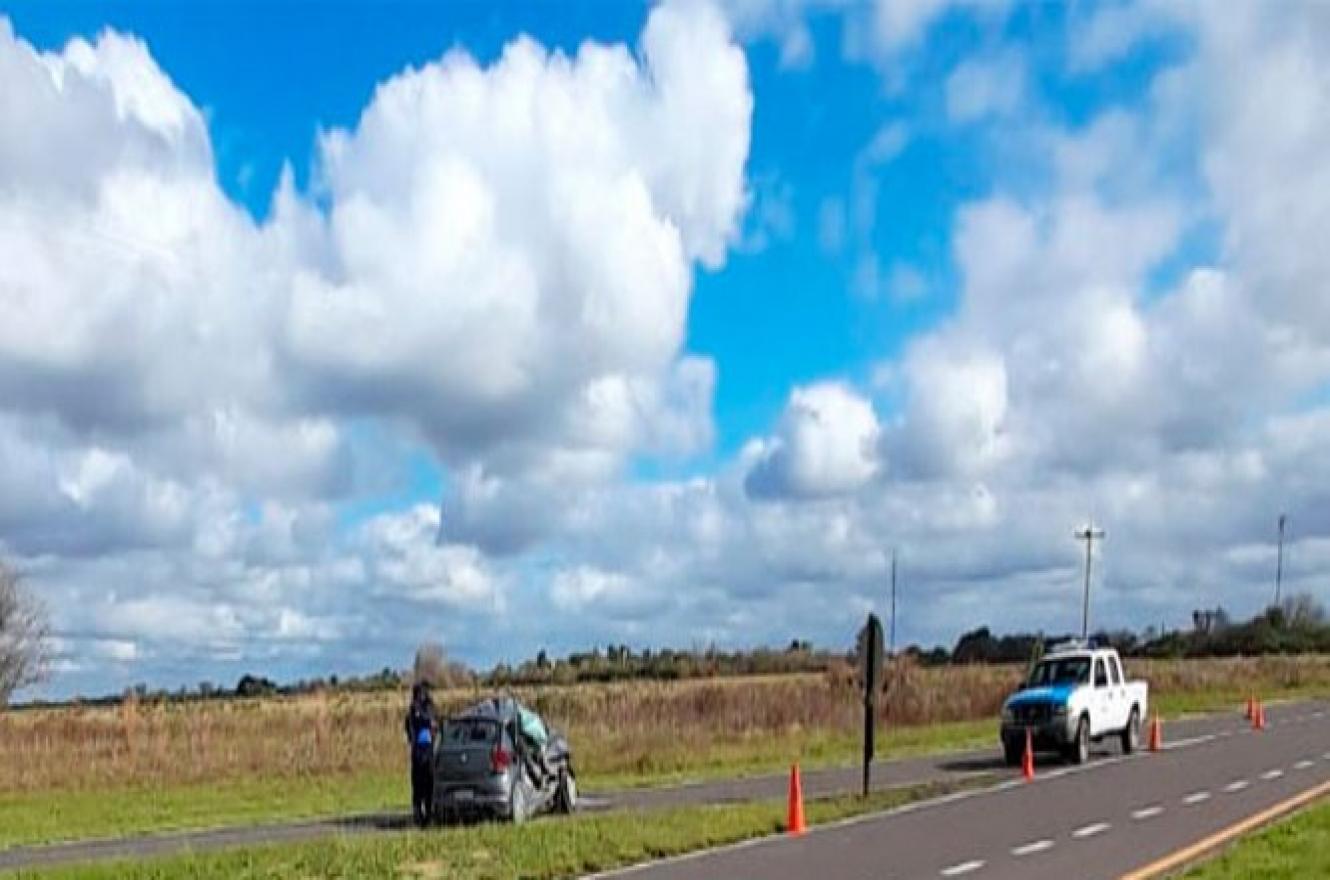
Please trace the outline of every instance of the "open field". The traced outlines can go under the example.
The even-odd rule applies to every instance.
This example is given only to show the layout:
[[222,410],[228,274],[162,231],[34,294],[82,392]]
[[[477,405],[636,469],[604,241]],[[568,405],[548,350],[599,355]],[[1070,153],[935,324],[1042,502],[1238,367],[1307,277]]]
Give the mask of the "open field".
[[[76,708],[0,714],[0,845],[399,808],[407,798],[400,727],[405,695],[382,693],[155,706],[128,703],[118,708]],[[516,691],[571,736],[584,789],[653,785],[675,781],[780,770],[796,759],[810,766],[853,762],[858,753],[861,709],[851,681],[843,673],[673,682],[632,682]],[[998,705],[1023,671],[1018,667],[901,668],[881,709],[885,726],[878,753],[885,757],[990,744]],[[1266,698],[1330,694],[1330,656],[1233,660],[1130,662],[1129,672],[1150,678],[1165,714],[1235,707],[1253,689]],[[456,708],[475,698],[471,692],[439,694],[444,709]]]
[[1185,873],[1185,880],[1244,880],[1256,877],[1272,880],[1330,877],[1330,802],[1322,801],[1319,805],[1242,840],[1216,858]]
[[[361,837],[343,837],[285,846],[269,846],[133,862],[112,862],[19,874],[56,880],[104,878],[274,878],[307,877],[414,878],[466,877],[472,880],[563,878],[780,832],[785,819],[784,803],[763,802],[733,805],[677,808],[651,812],[648,822],[640,813],[628,812],[542,820],[520,827],[492,824]],[[866,799],[850,796],[807,803],[808,824],[819,824],[986,784],[989,780],[977,777],[962,784],[933,784],[876,793]]]

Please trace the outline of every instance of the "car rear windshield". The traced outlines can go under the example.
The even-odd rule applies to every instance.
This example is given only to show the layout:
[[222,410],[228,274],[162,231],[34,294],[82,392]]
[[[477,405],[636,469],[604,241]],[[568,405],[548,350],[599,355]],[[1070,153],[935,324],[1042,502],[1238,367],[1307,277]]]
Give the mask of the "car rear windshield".
[[461,745],[485,745],[493,743],[497,737],[498,726],[494,721],[483,719],[461,718],[448,720],[444,726],[443,739],[444,744]]
[[1080,684],[1089,681],[1090,661],[1089,657],[1074,657],[1072,658],[1053,659],[1041,661],[1033,670],[1027,683],[1030,687],[1064,684]]

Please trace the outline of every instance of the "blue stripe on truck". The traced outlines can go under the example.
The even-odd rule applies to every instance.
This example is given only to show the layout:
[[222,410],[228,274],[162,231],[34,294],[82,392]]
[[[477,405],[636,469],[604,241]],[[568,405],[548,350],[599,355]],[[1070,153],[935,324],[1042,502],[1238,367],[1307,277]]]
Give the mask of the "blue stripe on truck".
[[1013,707],[1030,704],[1044,703],[1067,704],[1072,694],[1079,686],[1072,684],[1037,687],[1024,690],[1010,698],[1007,705]]

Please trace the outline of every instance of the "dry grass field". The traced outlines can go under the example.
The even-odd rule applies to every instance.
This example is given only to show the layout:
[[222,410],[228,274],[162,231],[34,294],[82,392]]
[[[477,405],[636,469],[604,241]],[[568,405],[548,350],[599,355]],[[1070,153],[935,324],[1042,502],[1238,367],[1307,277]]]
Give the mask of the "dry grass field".
[[[0,795],[109,788],[193,785],[260,778],[303,780],[400,773],[403,761],[401,720],[406,694],[378,693],[153,705],[127,702],[117,708],[76,708],[0,713]],[[824,674],[664,682],[630,682],[514,691],[570,734],[584,778],[633,783],[728,766],[740,771],[792,760],[842,760],[853,756],[862,711],[848,670]],[[1330,692],[1330,656],[1230,660],[1130,662],[1128,673],[1149,679],[1162,710],[1174,712],[1236,703],[1250,690],[1266,695]],[[1015,666],[976,666],[929,669],[903,666],[887,673],[892,686],[880,709],[887,731],[993,718],[1022,670]],[[443,711],[456,710],[476,698],[472,692],[437,693]],[[929,736],[915,736],[921,747],[935,741]]]

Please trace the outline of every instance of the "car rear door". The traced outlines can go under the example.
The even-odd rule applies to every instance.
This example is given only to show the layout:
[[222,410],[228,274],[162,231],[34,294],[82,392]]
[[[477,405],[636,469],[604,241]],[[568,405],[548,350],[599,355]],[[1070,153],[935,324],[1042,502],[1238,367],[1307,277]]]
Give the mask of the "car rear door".
[[491,775],[491,755],[498,740],[499,726],[495,720],[479,718],[451,719],[445,724],[436,761],[436,778],[443,783],[462,783],[483,780]]
[[1112,684],[1103,656],[1096,656],[1093,663],[1092,681],[1093,689],[1091,731],[1095,736],[1114,728],[1114,704]]
[[1113,653],[1107,656],[1107,664],[1112,686],[1112,698],[1113,708],[1112,717],[1114,729],[1122,729],[1126,727],[1130,713],[1130,701],[1127,685],[1121,667],[1119,658]]

